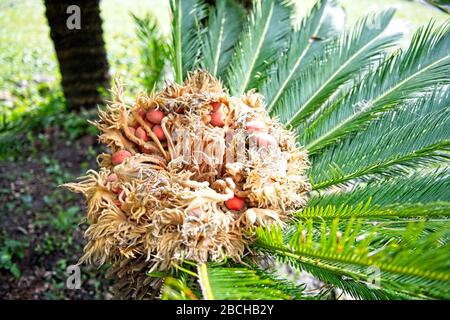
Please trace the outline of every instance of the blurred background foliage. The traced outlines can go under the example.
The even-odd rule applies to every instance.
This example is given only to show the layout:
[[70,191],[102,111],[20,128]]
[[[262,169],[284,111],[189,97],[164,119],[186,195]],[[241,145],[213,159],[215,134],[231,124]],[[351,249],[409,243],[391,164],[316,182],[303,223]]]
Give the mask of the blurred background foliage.
[[[98,299],[110,297],[108,280],[102,278],[103,271],[90,267],[83,267],[83,289],[74,291],[65,289],[66,271],[67,266],[76,263],[83,246],[83,227],[73,230],[82,217],[83,204],[79,197],[59,189],[58,185],[74,178],[95,165],[95,156],[101,148],[96,142],[96,130],[87,124],[86,119],[94,119],[96,110],[87,110],[77,113],[67,110],[61,88],[58,64],[49,32],[43,0],[0,0],[0,236],[0,298],[48,299],[69,298]],[[103,21],[103,34],[112,78],[120,78],[125,85],[126,97],[131,104],[134,94],[161,84],[168,74],[166,59],[170,53],[168,38],[170,22],[168,0],[102,0],[101,5],[101,14]],[[336,13],[336,23],[351,25],[364,14],[394,6],[398,9],[391,28],[396,31],[403,31],[408,36],[418,27],[433,19],[439,22],[447,20],[448,1],[366,0],[337,0],[343,14]],[[308,12],[315,0],[297,0],[299,14]]]

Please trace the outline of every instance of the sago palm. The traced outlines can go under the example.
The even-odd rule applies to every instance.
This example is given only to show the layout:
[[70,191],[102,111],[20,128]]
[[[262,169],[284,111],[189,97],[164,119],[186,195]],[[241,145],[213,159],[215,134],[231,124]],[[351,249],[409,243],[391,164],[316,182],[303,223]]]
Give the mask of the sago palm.
[[[273,121],[265,120],[269,126],[277,126],[278,120],[285,125],[282,132],[295,132],[297,147],[287,148],[290,153],[307,152],[309,160],[302,158],[299,168],[308,167],[299,198],[290,189],[278,197],[286,202],[295,197],[297,208],[286,217],[270,215],[276,223],[267,223],[254,211],[246,219],[263,221],[241,231],[246,242],[241,247],[224,237],[224,254],[214,251],[183,253],[172,256],[161,253],[174,244],[168,240],[163,249],[158,242],[140,257],[131,247],[120,250],[128,259],[112,258],[114,275],[123,280],[118,285],[125,297],[156,297],[171,299],[315,299],[326,297],[331,288],[339,288],[350,297],[364,299],[395,299],[450,298],[450,248],[448,244],[450,229],[450,178],[448,167],[450,139],[449,91],[450,57],[450,25],[430,23],[416,31],[408,47],[402,50],[394,48],[401,35],[386,31],[395,10],[388,10],[365,17],[348,30],[338,30],[330,21],[327,1],[320,0],[300,22],[294,21],[292,2],[273,0],[255,1],[252,11],[247,14],[233,0],[217,0],[215,6],[208,6],[200,0],[172,0],[171,4],[172,18],[172,63],[176,85],[167,87],[162,95],[138,99],[137,106],[155,103],[170,104],[186,92],[214,98],[222,94],[213,78],[218,78],[226,89],[218,101],[233,101],[228,95],[238,97],[249,105],[262,103]],[[103,241],[87,247],[90,254],[106,248],[109,254],[113,248],[105,237],[117,211],[92,218],[94,224],[108,215],[101,230],[92,229],[87,236]],[[108,188],[110,169],[68,187],[86,194],[89,201],[101,195],[90,193],[87,184]],[[323,286],[317,290],[306,290],[302,281],[294,281],[278,270],[284,264],[296,272],[305,271],[320,280]],[[96,123],[105,134],[104,141],[109,142],[114,121],[123,121],[105,113],[118,113],[123,100],[118,86],[116,104],[101,113],[102,121]],[[148,269],[153,256],[163,261],[164,267]],[[136,168],[146,161],[151,161],[153,166],[164,166],[157,161],[134,159]],[[122,233],[131,228],[122,221],[118,227]],[[131,138],[141,150],[151,147]],[[132,194],[136,186],[131,183],[123,187]],[[110,156],[100,160],[105,167],[110,166]],[[228,209],[241,210],[241,205],[227,204]],[[112,145],[127,148],[127,144],[115,141]],[[161,190],[149,188],[147,192],[155,194]],[[193,210],[190,219],[202,214]],[[194,90],[212,90],[203,95]],[[139,110],[133,109],[132,113],[137,119]],[[104,203],[109,201],[108,195],[102,195]],[[115,170],[118,175],[130,172]],[[155,229],[154,217],[149,224]],[[137,236],[129,242],[138,243]],[[89,215],[97,209],[90,207]]]

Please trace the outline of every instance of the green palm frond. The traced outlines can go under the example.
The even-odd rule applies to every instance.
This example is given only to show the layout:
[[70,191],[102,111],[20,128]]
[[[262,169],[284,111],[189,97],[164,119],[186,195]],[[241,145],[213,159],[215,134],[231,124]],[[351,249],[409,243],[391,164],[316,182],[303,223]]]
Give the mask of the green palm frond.
[[[304,219],[297,222],[293,233],[283,233],[280,228],[261,229],[257,230],[258,239],[256,245],[260,249],[294,266],[305,264],[322,268],[327,271],[344,276],[387,292],[396,292],[413,297],[449,298],[448,287],[450,283],[450,275],[448,274],[450,249],[447,243],[449,234],[450,221],[443,222],[438,230],[431,234],[423,231],[426,226],[427,221],[410,222],[406,223],[401,234],[396,237],[389,238],[383,237],[379,238],[380,228],[375,224],[369,231],[361,226],[364,220],[358,219],[351,219],[344,222],[336,218],[330,221],[315,222],[311,219]],[[373,279],[370,273],[375,269],[378,273],[378,279]],[[374,284],[371,280],[377,280]]]
[[306,131],[300,140],[312,154],[344,136],[361,128],[381,112],[388,110],[410,99],[419,97],[433,89],[436,85],[450,82],[449,72],[450,60],[450,22],[435,28],[432,22],[415,34],[408,49],[404,53],[398,52],[394,53],[387,62],[382,64],[378,69],[373,71],[341,99],[327,110],[305,126]]
[[382,35],[391,20],[395,10],[388,10],[378,14],[368,16],[362,19],[348,32],[329,44],[323,49],[324,53],[318,57],[300,74],[295,82],[279,101],[275,107],[273,113],[280,116],[280,119],[288,125],[296,126],[307,116],[319,108],[328,98],[339,90],[340,86],[355,78],[359,74],[380,59],[380,54],[387,48],[393,45],[399,37],[399,34]]
[[[323,16],[324,18],[318,31],[315,37],[312,38],[311,41],[327,41],[332,38],[341,35],[344,30],[345,24],[345,11],[339,4],[336,0],[324,0],[326,7],[325,5]],[[299,26],[294,30],[298,31],[302,26],[303,21],[306,25],[308,17],[303,17]],[[310,14],[318,7],[320,6],[320,1],[318,0],[311,10]],[[339,15],[342,15],[342,17],[338,18]],[[342,21],[338,21],[341,19],[342,18]]]
[[236,43],[240,32],[241,32],[243,16],[244,14],[243,9],[232,0],[218,0],[215,7],[211,7],[208,20],[208,28],[205,34],[202,65],[204,69],[208,70],[212,75],[221,78],[231,60],[234,46]]
[[[337,145],[326,149],[319,155],[313,158],[314,163],[309,174],[314,189],[318,190],[334,185],[344,183],[370,175],[389,176],[409,173],[411,167],[415,168],[448,159],[450,155],[447,151],[450,146],[450,107],[443,107],[448,105],[448,100],[439,96],[432,98],[422,98],[408,109],[386,114],[377,122],[371,124],[366,130],[346,139]],[[437,109],[428,113],[419,113],[432,108]],[[447,92],[444,97],[449,97]]]
[[339,217],[401,217],[434,216],[445,216],[450,217],[450,202],[439,202],[411,204],[392,205],[384,207],[377,206],[373,206],[370,199],[366,202],[361,202],[358,204],[353,206],[342,204],[340,204],[338,208],[336,205],[316,206],[309,206],[296,215],[299,217],[318,218],[329,219]]
[[338,190],[341,192],[330,192],[322,194],[313,194],[308,203],[308,207],[347,206],[355,206],[370,199],[370,206],[377,206],[382,208],[392,206],[408,204],[414,205],[419,204],[441,202],[450,202],[450,195],[448,191],[450,188],[450,172],[445,168],[437,168],[439,169],[417,171],[407,176],[403,176],[395,177],[386,181],[372,181],[368,183],[358,183],[349,190]]
[[291,28],[291,22],[290,17],[292,9],[292,4],[288,1],[272,0],[255,1],[253,10],[249,17],[247,22],[241,35],[226,76],[228,86],[232,95],[239,96],[248,89],[257,87],[256,83],[261,73],[280,51],[284,49],[287,35]]
[[282,299],[292,299],[301,297],[302,293],[301,287],[295,287],[285,281],[280,281],[271,275],[267,274],[260,270],[254,270],[242,267],[233,267],[211,266],[201,263],[198,267],[198,277],[203,297],[207,300],[212,300],[216,299],[221,300],[259,299],[277,300]]
[[304,258],[303,262],[300,262],[293,258],[280,255],[278,255],[277,260],[281,261],[294,268],[308,273],[320,280],[324,283],[323,288],[339,288],[345,293],[356,299],[376,300],[401,299],[413,299],[414,297],[404,293],[385,288],[379,288],[373,285],[371,276],[376,272],[372,269],[365,270],[366,273],[356,271],[344,268],[331,263],[321,262],[314,260]]
[[167,62],[167,58],[170,54],[170,47],[166,38],[161,32],[161,31],[154,16],[150,15],[147,15],[141,18],[133,14],[131,14],[137,30],[137,36],[141,44],[141,48],[140,49],[144,75],[142,80],[143,84],[147,90],[151,90],[156,87],[157,88],[162,84],[164,77],[164,73]]
[[268,102],[267,110],[271,112],[274,107],[296,78],[300,70],[306,66],[314,56],[315,53],[320,52],[324,45],[326,39],[320,38],[334,33],[330,30],[329,21],[325,14],[325,9],[327,5],[327,0],[318,1],[311,11],[301,22],[297,31],[293,32],[289,38],[287,50],[280,62],[274,64],[275,71],[273,75],[262,84],[262,92]]
[[199,56],[202,46],[202,34],[200,22],[206,15],[206,7],[202,0],[171,0],[170,4],[172,16],[172,63],[174,68],[175,78],[177,82],[181,83],[189,71],[194,69],[199,63]]
[[[266,97],[268,112],[299,133],[299,142],[309,151],[311,163],[308,176],[313,188],[307,206],[295,214],[283,228],[273,226],[256,229],[256,238],[244,263],[202,264],[188,263],[165,280],[163,299],[321,299],[326,291],[336,287],[356,299],[450,299],[450,193],[450,172],[447,167],[450,154],[450,22],[437,27],[432,22],[416,32],[406,50],[389,51],[400,35],[386,32],[395,10],[389,10],[363,18],[351,29],[338,35],[331,25],[326,11],[332,0],[320,0],[296,27],[293,23],[293,3],[287,0],[256,0],[247,20],[243,23],[241,8],[232,0],[220,0],[208,11],[202,0],[171,0],[173,19],[173,60],[176,80],[181,81],[192,68],[202,67],[223,80],[232,95],[239,96],[254,87]],[[298,270],[308,272],[325,284],[315,292],[306,291],[305,285],[282,279],[276,271],[281,262]]]

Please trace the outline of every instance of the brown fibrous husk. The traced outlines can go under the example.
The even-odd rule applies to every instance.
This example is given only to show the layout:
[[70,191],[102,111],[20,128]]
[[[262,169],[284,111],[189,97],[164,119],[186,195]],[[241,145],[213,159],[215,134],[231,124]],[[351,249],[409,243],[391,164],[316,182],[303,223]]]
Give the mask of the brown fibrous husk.
[[[221,261],[228,257],[239,262],[249,250],[249,245],[254,239],[252,232],[255,227],[273,224],[282,226],[293,213],[305,206],[310,185],[305,175],[309,165],[306,150],[296,145],[295,134],[286,129],[266,112],[262,95],[251,91],[241,97],[230,97],[219,81],[204,71],[197,71],[190,74],[183,84],[168,84],[159,92],[139,95],[133,107],[125,104],[121,87],[117,80],[113,92],[116,98],[103,110],[99,110],[99,120],[92,123],[100,130],[99,141],[109,147],[112,154],[120,150],[128,150],[132,155],[116,166],[111,163],[111,154],[98,155],[99,171],[91,170],[77,182],[63,185],[73,191],[81,193],[86,197],[88,229],[85,234],[87,242],[81,261],[100,263],[111,262],[116,265],[145,257],[150,270],[166,270],[179,261],[188,260],[198,262]],[[153,124],[145,119],[145,113],[153,109],[160,110],[164,115],[161,125],[166,139],[160,141],[152,131]],[[277,143],[268,146],[259,144],[257,136],[262,131],[248,132],[245,125],[253,120],[264,124],[263,133]],[[220,102],[224,121],[224,127],[215,127],[209,123],[213,102]],[[236,196],[245,200],[245,206],[239,211],[229,210],[224,202]],[[135,136],[130,128],[140,125],[146,132],[150,140],[145,141]]]

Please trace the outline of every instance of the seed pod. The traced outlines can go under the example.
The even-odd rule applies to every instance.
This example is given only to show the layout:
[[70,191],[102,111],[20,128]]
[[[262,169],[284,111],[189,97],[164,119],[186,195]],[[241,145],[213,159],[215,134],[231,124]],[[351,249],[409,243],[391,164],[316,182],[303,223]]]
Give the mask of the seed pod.
[[231,210],[235,211],[239,211],[240,210],[244,207],[245,203],[244,199],[236,196],[226,201],[225,202],[226,207]]
[[150,154],[151,154],[155,151],[154,150],[147,148],[146,148],[143,146],[139,146],[139,149],[141,153]]
[[[121,270],[141,270],[143,278],[147,269],[166,271],[171,268],[172,262],[181,263],[182,258],[188,256],[195,262],[222,262],[226,256],[236,262],[249,253],[247,249],[253,238],[247,231],[253,226],[280,225],[296,212],[304,207],[309,193],[309,181],[303,174],[308,167],[306,151],[298,149],[295,144],[295,134],[284,129],[277,119],[271,119],[265,110],[257,93],[252,91],[240,97],[229,97],[219,80],[202,71],[193,71],[184,84],[168,84],[159,92],[139,95],[130,115],[125,106],[109,105],[100,114],[100,119],[96,124],[102,135],[100,140],[112,149],[113,156],[102,154],[99,158],[100,172],[92,172],[77,183],[66,184],[71,190],[82,193],[88,198],[88,215],[92,232],[86,233],[88,244],[83,258],[111,262]],[[141,296],[153,283],[138,284],[140,277],[127,282],[123,289]],[[264,146],[276,146],[267,150],[254,148],[258,144]],[[117,86],[118,101],[123,90]],[[103,214],[108,216],[104,219],[95,219]],[[97,241],[99,235],[105,240]],[[138,286],[140,293],[133,291]]]
[[146,132],[142,127],[138,127],[135,132],[135,136],[142,140],[146,142],[150,139],[149,138]]
[[220,111],[219,112],[215,112],[210,114],[211,118],[210,124],[216,127],[222,127],[224,126],[223,115]]
[[128,128],[132,135],[135,135],[136,130],[137,129],[131,126],[128,127]]
[[164,114],[159,110],[154,109],[149,111],[148,111],[146,116],[148,121],[149,121],[154,124],[161,124]]
[[140,108],[137,113],[140,117],[144,119],[146,115],[146,113],[144,109]]
[[112,160],[113,165],[117,165],[121,163],[127,158],[131,156],[131,153],[125,150],[120,150],[118,151],[112,155],[111,162]]
[[253,120],[246,123],[245,128],[248,132],[263,131],[267,128],[266,127],[261,121]]
[[274,147],[278,144],[275,138],[271,135],[267,133],[263,132],[259,132],[253,135],[256,142],[256,144],[260,147]]
[[211,102],[210,104],[212,108],[212,112],[216,112],[220,109],[221,105],[221,103],[219,102]]
[[166,140],[166,138],[162,128],[160,125],[155,125],[152,129],[152,130],[156,136],[160,141]]
[[[129,128],[137,129],[140,125],[136,118],[134,117],[133,117],[129,126]],[[138,110],[137,114],[143,119],[145,119],[145,112],[142,108]],[[134,132],[133,133],[134,135]]]
[[109,175],[107,179],[108,182],[113,182],[117,180],[117,176],[114,172],[113,174]]

